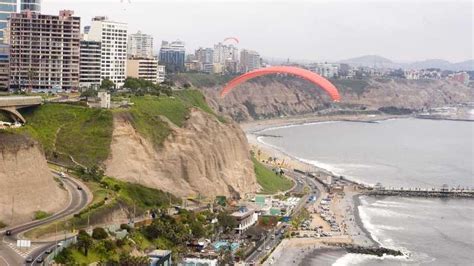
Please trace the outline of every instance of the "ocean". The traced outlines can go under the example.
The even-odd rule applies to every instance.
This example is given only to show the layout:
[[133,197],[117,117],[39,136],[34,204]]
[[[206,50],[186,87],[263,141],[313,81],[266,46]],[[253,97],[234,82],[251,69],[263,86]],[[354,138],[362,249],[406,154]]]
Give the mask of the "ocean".
[[[303,161],[325,169],[359,182],[372,185],[379,182],[386,187],[438,188],[445,184],[454,187],[474,188],[474,123],[468,122],[414,119],[394,119],[373,123],[351,122],[325,122],[265,129],[262,133],[281,137],[259,137],[259,140]],[[377,257],[364,255],[348,254],[337,251],[324,255],[307,256],[303,265],[472,265],[474,256],[474,200],[466,199],[435,199],[388,197],[382,198],[362,197],[359,211],[361,219],[373,238],[384,246],[404,250],[410,254],[409,258]]]

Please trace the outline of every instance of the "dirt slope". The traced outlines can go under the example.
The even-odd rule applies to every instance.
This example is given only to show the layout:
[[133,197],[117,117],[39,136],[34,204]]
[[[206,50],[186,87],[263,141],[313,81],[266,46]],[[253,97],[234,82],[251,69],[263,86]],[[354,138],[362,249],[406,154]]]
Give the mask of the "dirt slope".
[[185,125],[181,128],[174,126],[171,133],[160,148],[153,147],[148,140],[138,134],[126,117],[117,115],[114,118],[114,129],[110,156],[106,163],[106,174],[124,180],[140,183],[147,186],[170,192],[180,197],[200,194],[212,197],[219,195],[240,195],[257,190],[257,184],[252,163],[250,159],[248,143],[244,134],[236,123],[221,123],[214,116],[193,108]]
[[14,203],[13,224],[17,224],[31,220],[35,211],[41,210],[48,212],[55,212],[65,207],[68,203],[68,194],[66,190],[61,189],[49,170],[43,153],[39,145],[35,142],[23,136],[0,133],[0,220],[8,224],[12,224],[12,202]]

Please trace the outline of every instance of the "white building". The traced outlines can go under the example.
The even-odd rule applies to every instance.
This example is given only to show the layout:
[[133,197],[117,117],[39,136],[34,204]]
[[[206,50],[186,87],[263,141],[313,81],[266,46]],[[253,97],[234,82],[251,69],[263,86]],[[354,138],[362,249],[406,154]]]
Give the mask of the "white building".
[[129,57],[138,58],[152,58],[153,56],[153,37],[150,35],[144,34],[139,31],[137,33],[129,35],[128,46],[128,55]]
[[163,65],[158,65],[158,78],[157,82],[160,83],[164,82],[165,80],[166,75],[165,66]]
[[128,39],[127,32],[128,27],[126,23],[115,22],[111,21],[106,17],[95,17],[92,21],[88,35],[88,40],[101,42],[101,49],[102,53],[101,60],[101,80],[108,79],[115,83],[116,86],[121,87],[124,82],[126,73],[127,51],[127,43]]
[[240,63],[241,71],[244,72],[248,72],[257,69],[261,67],[261,60],[260,56],[256,51],[246,50],[245,49],[241,51],[240,56]]
[[102,108],[109,109],[111,106],[111,95],[107,92],[102,91],[98,92],[98,97],[100,100],[100,108]]
[[320,75],[328,78],[332,78],[336,76],[338,73],[339,67],[337,64],[323,63],[314,63],[316,64],[312,64],[309,66],[309,70]]
[[231,214],[232,218],[233,217],[237,220],[238,226],[238,227],[234,229],[239,233],[243,232],[253,225],[258,221],[258,214],[252,209],[242,208],[242,209],[238,211]]

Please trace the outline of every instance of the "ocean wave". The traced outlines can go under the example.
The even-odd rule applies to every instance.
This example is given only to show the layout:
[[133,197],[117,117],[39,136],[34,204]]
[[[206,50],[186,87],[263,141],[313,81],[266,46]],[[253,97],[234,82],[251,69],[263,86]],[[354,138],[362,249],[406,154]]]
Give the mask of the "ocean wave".
[[276,126],[266,128],[253,132],[256,133],[260,133],[269,131],[273,130],[290,128],[302,126],[306,126],[320,124],[328,124],[342,122],[340,121],[318,121],[320,122],[316,122],[298,123],[290,124],[286,125]]
[[348,253],[334,262],[332,265],[335,266],[357,265],[358,265],[364,262],[372,260],[375,261],[382,261],[389,260],[398,261],[409,262],[410,258],[406,256],[398,256],[384,255],[380,257],[372,255]]

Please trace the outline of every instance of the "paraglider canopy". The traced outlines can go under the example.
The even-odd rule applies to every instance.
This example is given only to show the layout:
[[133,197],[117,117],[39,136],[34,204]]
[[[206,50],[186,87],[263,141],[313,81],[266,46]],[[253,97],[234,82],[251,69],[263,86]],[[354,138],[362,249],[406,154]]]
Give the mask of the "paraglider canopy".
[[265,75],[283,73],[294,75],[300,77],[309,81],[317,85],[321,88],[330,96],[332,100],[336,102],[340,101],[340,95],[337,89],[331,82],[319,75],[315,73],[308,70],[296,67],[286,66],[274,66],[272,67],[262,68],[251,71],[235,78],[230,81],[226,85],[221,91],[220,96],[224,97],[232,90],[237,86],[242,83],[253,78]]
[[238,44],[239,43],[239,39],[235,37],[229,37],[225,38],[223,42],[229,41],[233,41],[237,43]]

